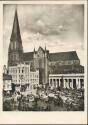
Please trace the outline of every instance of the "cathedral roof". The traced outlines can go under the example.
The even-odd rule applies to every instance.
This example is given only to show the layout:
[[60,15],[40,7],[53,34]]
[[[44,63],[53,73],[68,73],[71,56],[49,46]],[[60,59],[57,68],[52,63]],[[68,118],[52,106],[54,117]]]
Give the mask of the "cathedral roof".
[[[76,51],[63,52],[55,53],[49,53],[48,49],[47,52],[49,55],[49,61],[60,61],[73,60],[79,60],[78,56],[77,55]],[[23,60],[26,61],[32,61],[33,60],[33,56],[34,52],[26,52],[28,53],[23,53]],[[36,51],[36,53],[37,53],[37,52]]]
[[[27,53],[23,53],[23,60],[26,61],[32,61],[33,60],[33,56],[34,52],[25,52]],[[39,50],[41,50],[45,53],[44,49],[41,47],[40,46],[37,52],[36,50],[35,53],[36,55]],[[49,50],[46,50],[47,54],[49,54]]]
[[73,60],[79,60],[78,56],[77,55],[76,51],[70,51],[68,52],[64,52],[54,53],[50,53],[49,56],[49,60],[52,61],[60,61]]

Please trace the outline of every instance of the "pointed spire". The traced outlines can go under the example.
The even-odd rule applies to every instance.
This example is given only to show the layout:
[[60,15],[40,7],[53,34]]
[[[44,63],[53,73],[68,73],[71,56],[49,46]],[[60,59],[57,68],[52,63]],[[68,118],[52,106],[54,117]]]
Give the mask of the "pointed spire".
[[46,44],[45,45],[45,57],[47,57],[47,55]]
[[46,43],[45,45],[45,53],[46,51]]
[[13,41],[17,41],[16,40],[20,42],[21,40],[20,29],[19,24],[17,11],[17,7],[16,6],[14,19],[13,25],[12,34],[11,35],[11,39],[9,40]]
[[34,54],[35,52],[35,46],[34,48]]

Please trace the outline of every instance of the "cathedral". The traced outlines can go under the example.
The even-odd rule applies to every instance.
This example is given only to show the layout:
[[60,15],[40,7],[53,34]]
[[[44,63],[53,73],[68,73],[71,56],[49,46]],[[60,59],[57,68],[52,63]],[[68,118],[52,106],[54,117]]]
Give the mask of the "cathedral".
[[38,49],[39,50],[35,50],[35,47],[33,51],[34,52],[29,52],[25,53],[23,50],[22,41],[20,32],[20,28],[18,18],[17,11],[16,9],[15,13],[13,25],[10,41],[8,52],[8,67],[15,66],[16,66],[21,63],[24,64],[30,64],[30,68],[32,72],[33,71],[39,70],[39,84],[48,84],[49,82],[49,74],[54,74],[71,73],[83,73],[84,71],[84,67],[80,65],[80,60],[76,52],[76,51],[63,52],[57,53],[50,53],[48,49],[47,51],[46,45],[44,50],[40,45]]

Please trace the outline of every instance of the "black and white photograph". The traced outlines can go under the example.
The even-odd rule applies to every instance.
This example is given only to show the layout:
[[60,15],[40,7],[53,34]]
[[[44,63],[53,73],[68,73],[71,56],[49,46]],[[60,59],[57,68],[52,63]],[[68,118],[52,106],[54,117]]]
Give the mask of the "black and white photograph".
[[84,101],[85,89],[84,85],[85,83],[85,67],[84,48],[85,50],[84,41],[84,4],[3,4],[3,95],[2,93],[3,99],[3,111],[25,111],[29,112],[31,111],[44,112],[48,111],[49,112],[53,111],[57,112],[66,111],[64,112],[77,111],[85,111],[85,99]]

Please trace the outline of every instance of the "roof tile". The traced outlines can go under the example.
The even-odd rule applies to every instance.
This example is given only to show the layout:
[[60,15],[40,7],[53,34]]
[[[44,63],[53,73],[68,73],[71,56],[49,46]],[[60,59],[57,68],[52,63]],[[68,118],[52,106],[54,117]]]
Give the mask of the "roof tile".
[[70,52],[66,52],[54,53],[50,53],[49,56],[49,60],[52,61],[60,61],[73,60],[78,60],[79,59],[77,55],[76,51],[68,51]]

